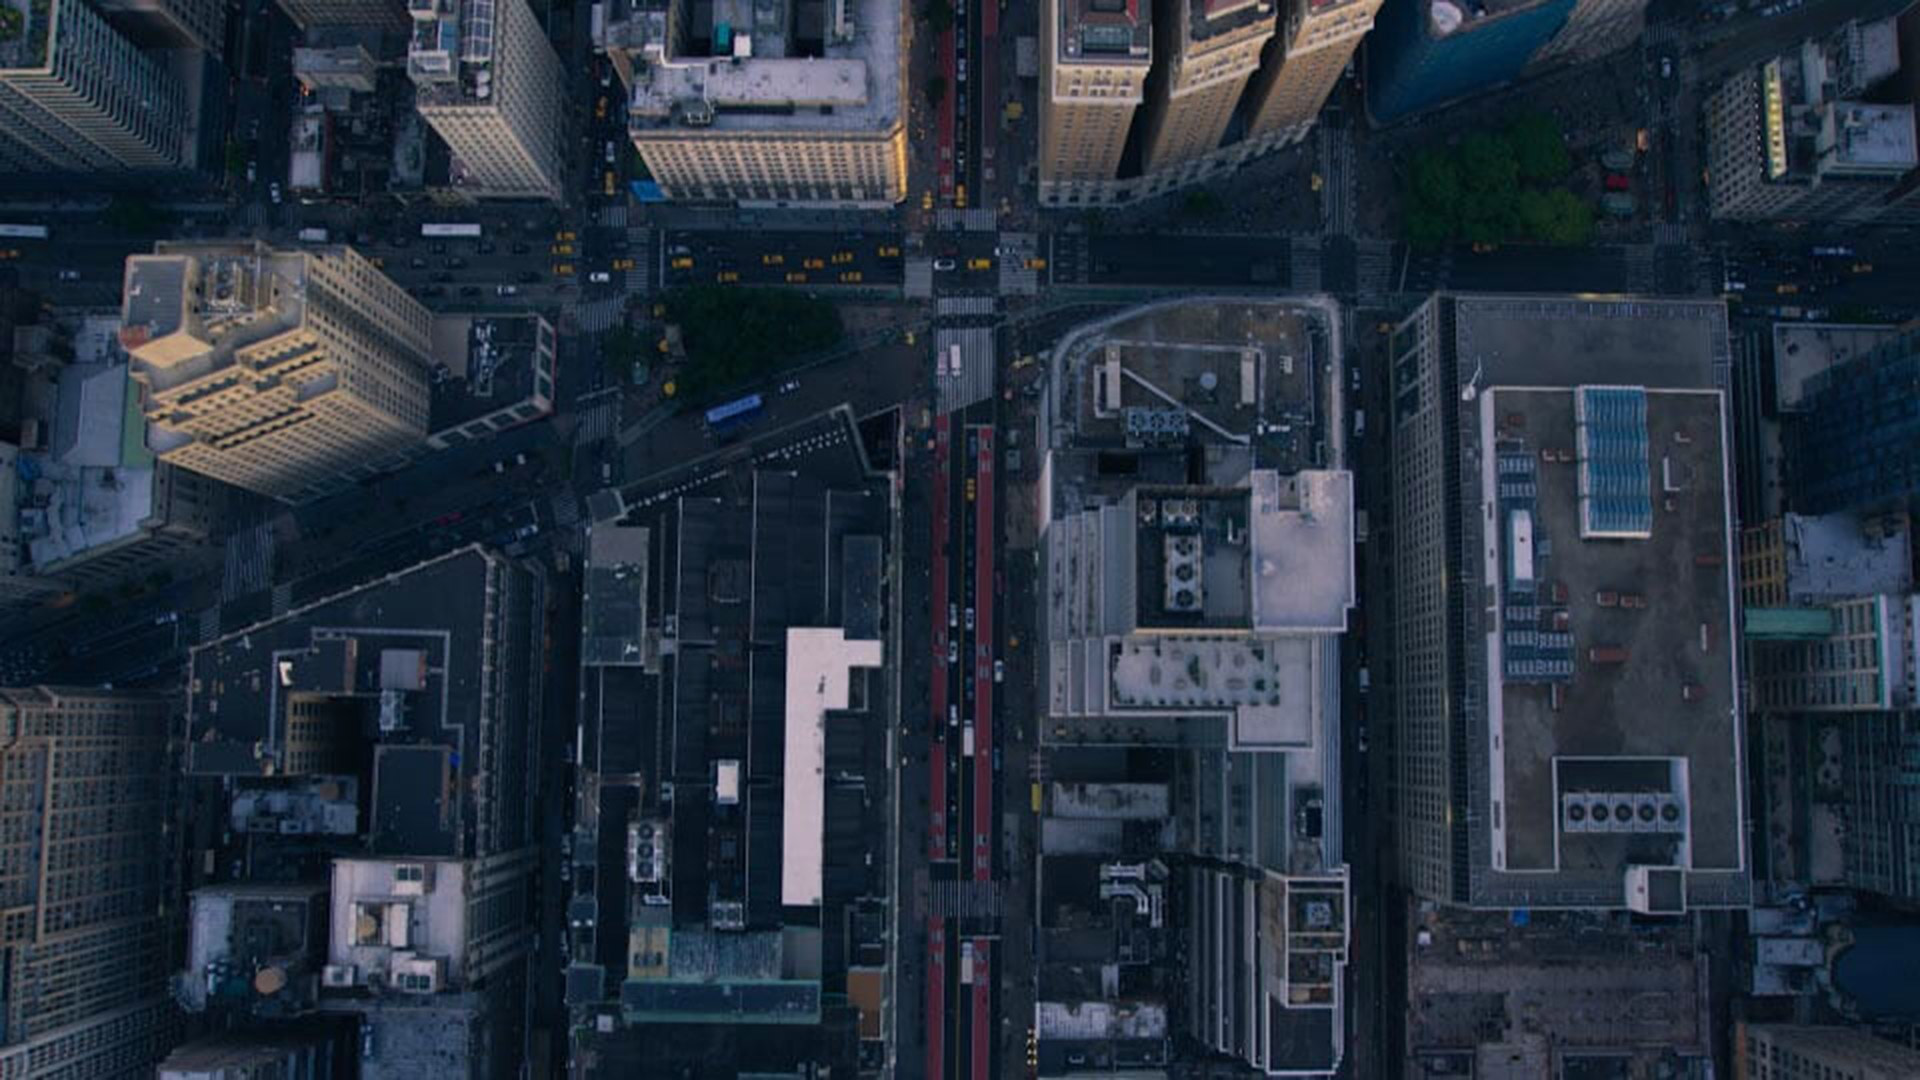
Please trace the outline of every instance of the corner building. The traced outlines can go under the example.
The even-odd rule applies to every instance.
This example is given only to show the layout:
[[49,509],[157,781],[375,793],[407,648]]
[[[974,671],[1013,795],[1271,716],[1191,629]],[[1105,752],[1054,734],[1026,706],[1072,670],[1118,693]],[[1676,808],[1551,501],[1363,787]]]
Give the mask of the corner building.
[[431,317],[427,309],[356,252],[345,246],[278,250],[261,243],[186,242],[158,244],[155,253],[127,259],[121,338],[143,391],[149,447],[161,461],[289,502],[314,497],[349,483],[354,473],[417,444],[427,433],[430,405],[426,371]]
[[1118,176],[1132,121],[1142,103],[1151,61],[1152,26],[1150,0],[1047,0],[1042,16],[1043,91],[1039,96],[1040,129],[1038,190],[1040,203],[1050,206],[1105,203],[1114,200],[1120,186]]

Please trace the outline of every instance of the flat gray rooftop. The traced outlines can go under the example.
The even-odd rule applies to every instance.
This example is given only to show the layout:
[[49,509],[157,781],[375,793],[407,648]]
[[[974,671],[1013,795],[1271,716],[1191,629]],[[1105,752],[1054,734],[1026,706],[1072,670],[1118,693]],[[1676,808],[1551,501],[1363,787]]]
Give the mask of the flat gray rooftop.
[[[1647,395],[1647,433],[1653,484],[1652,537],[1642,540],[1582,540],[1577,465],[1563,459],[1538,465],[1531,511],[1539,593],[1561,589],[1574,662],[1569,683],[1503,681],[1492,701],[1493,761],[1504,788],[1504,806],[1496,813],[1495,869],[1499,869],[1501,825],[1505,832],[1505,870],[1548,873],[1565,884],[1591,878],[1595,885],[1620,878],[1629,864],[1668,864],[1725,870],[1741,868],[1741,752],[1736,689],[1722,398],[1713,392],[1655,392]],[[1575,391],[1495,389],[1482,402],[1506,452],[1523,451],[1533,458],[1575,445]],[[1562,828],[1560,794],[1565,790],[1651,794],[1675,786],[1686,813],[1684,832],[1595,832]],[[1509,620],[1535,597],[1512,592],[1508,568],[1515,544],[1503,525],[1488,532],[1487,547],[1500,549],[1491,579],[1501,582],[1500,610]],[[1541,599],[1542,624],[1559,602]],[[1488,661],[1489,673],[1499,679],[1498,661]]]
[[1460,379],[1468,380],[1479,365],[1479,386],[1564,387],[1593,382],[1661,388],[1700,388],[1717,386],[1729,359],[1724,304],[1719,301],[1459,296],[1455,308]]

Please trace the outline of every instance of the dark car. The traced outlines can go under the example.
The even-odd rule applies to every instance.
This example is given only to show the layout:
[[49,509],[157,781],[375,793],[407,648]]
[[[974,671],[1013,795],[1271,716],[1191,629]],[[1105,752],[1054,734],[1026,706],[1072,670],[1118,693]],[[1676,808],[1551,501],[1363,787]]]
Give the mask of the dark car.
[[529,245],[523,242],[517,242],[512,245],[512,254],[527,254],[529,251]]
[[436,242],[431,245],[431,250],[433,254],[445,254],[447,250],[447,246],[445,242]]
[[541,275],[536,271],[523,271],[520,277],[520,281],[524,283],[538,283],[541,279]]
[[460,295],[465,296],[478,296],[481,290],[477,285],[467,285],[460,288]]
[[415,257],[410,260],[410,266],[415,269],[424,269],[428,265],[426,259],[421,257]]
[[497,250],[496,245],[486,242],[479,244],[478,251],[481,254],[492,254]]
[[441,283],[450,283],[453,279],[453,275],[447,271],[440,271],[432,274],[432,280]]
[[458,269],[466,267],[467,261],[464,257],[454,256],[449,258],[445,261],[445,265],[449,268]]

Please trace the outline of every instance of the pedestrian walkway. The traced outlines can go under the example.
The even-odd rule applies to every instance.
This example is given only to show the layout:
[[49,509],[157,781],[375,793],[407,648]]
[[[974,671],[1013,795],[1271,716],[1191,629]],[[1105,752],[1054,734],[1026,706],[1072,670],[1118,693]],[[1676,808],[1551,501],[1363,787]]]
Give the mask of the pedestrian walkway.
[[628,217],[628,207],[626,203],[621,202],[600,208],[597,214],[600,226],[610,228],[623,229],[627,227]]
[[910,257],[903,261],[903,295],[909,299],[924,299],[931,298],[933,293],[933,280],[932,259],[928,257]]
[[951,296],[939,298],[936,302],[936,316],[992,316],[996,309],[996,299],[989,296]]
[[1657,292],[1657,276],[1655,250],[1651,244],[1624,245],[1627,290],[1633,294],[1651,295]]
[[1029,232],[1002,232],[1000,236],[998,269],[999,291],[1002,295],[1037,295],[1039,288],[1039,273],[1028,264],[1038,255],[1038,236]]
[[[938,329],[935,334],[934,365],[937,410],[942,414],[954,412],[991,397],[994,386],[995,362],[994,329],[983,326]],[[957,354],[958,370],[953,366]]]
[[628,254],[633,261],[633,268],[624,272],[624,289],[629,293],[648,294],[652,289],[652,279],[653,258],[651,248],[652,230],[642,225],[626,227]]
[[614,434],[617,424],[620,401],[616,394],[598,399],[577,413],[577,425],[574,438],[576,445],[583,445],[607,439]]
[[1689,230],[1684,223],[1659,222],[1652,227],[1654,244],[1666,246],[1687,246],[1690,242]]
[[944,230],[959,229],[970,231],[994,231],[997,227],[997,218],[994,210],[984,207],[976,207],[965,209],[942,209],[935,212],[936,228]]
[[937,880],[930,883],[932,915],[937,918],[950,919],[994,919],[999,917],[1003,909],[1003,897],[999,882],[974,879],[957,880]]
[[600,333],[620,322],[624,314],[625,300],[623,295],[583,302],[575,308],[576,325],[581,333]]
[[1394,291],[1396,272],[1393,243],[1385,240],[1358,240],[1356,244],[1356,294],[1363,298],[1382,297]]
[[273,618],[279,618],[284,616],[292,609],[292,592],[293,586],[291,582],[283,582],[273,587],[271,602],[271,614]]
[[1321,287],[1321,242],[1318,236],[1295,236],[1290,239],[1289,279],[1294,292],[1318,292]]
[[563,531],[571,529],[580,521],[580,511],[577,499],[570,490],[563,489],[552,497],[551,504],[556,526]]

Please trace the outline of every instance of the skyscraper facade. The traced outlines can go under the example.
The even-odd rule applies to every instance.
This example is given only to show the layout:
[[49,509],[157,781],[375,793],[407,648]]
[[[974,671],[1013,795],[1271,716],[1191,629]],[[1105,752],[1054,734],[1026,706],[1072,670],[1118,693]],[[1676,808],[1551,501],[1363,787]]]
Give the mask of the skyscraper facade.
[[46,4],[21,5],[26,25],[10,40],[0,41],[0,167],[26,172],[90,172],[165,171],[187,168],[193,157],[186,135],[190,127],[186,90],[174,74],[111,26],[101,14],[83,0],[51,0]]
[[23,1078],[66,1076],[147,1078],[172,1039],[173,1006],[167,991],[174,857],[168,842],[171,764],[167,749],[175,709],[167,698],[133,691],[37,687],[0,690],[0,833],[8,838],[0,853],[0,887],[6,898],[0,922],[0,959],[7,985],[0,1039],[0,1074]]
[[1038,198],[1045,206],[1096,204],[1111,201],[1117,191],[1120,166],[1133,120],[1144,99],[1144,88],[1151,62],[1152,20],[1140,0],[1047,0],[1041,24],[1043,90],[1038,100],[1039,126]]
[[1188,180],[1216,162],[1209,155],[1219,147],[1249,78],[1259,68],[1262,51],[1275,29],[1273,0],[1172,0],[1156,7],[1155,34],[1163,49],[1162,59],[1149,80],[1142,168],[1150,177]]
[[1920,331],[1909,330],[1871,350],[1821,371],[1806,381],[1801,411],[1790,419],[1786,429],[1789,493],[1795,510],[1815,514],[1841,510],[1865,511],[1900,506],[1920,492]]
[[475,199],[493,198],[562,200],[565,171],[561,146],[566,75],[544,29],[523,0],[415,0],[408,9],[414,21],[406,68],[416,87],[416,111],[448,145],[452,155],[453,191]]
[[121,335],[144,395],[148,445],[159,459],[277,499],[295,500],[320,494],[424,439],[430,418],[427,373],[430,315],[426,308],[350,247],[275,250],[260,242],[161,243],[154,254],[128,258]]
[[1307,134],[1362,40],[1371,29],[1382,0],[1285,0],[1278,28],[1250,90],[1249,129],[1246,142],[1248,152],[1256,153],[1298,141]]
[[1367,107],[1375,122],[1391,123],[1512,81],[1520,76],[1537,52],[1560,32],[1575,4],[1573,0],[1399,0],[1383,7],[1367,58]]
[[1737,1080],[1827,1080],[1841,1076],[1849,1080],[1892,1080],[1920,1075],[1920,1051],[1848,1027],[1787,1024],[1763,1024],[1741,1023],[1733,1039],[1734,1071]]

